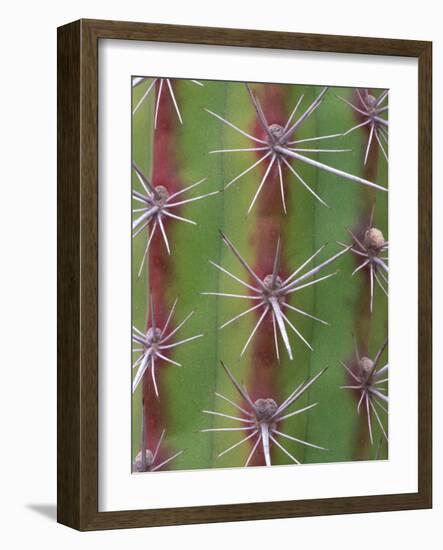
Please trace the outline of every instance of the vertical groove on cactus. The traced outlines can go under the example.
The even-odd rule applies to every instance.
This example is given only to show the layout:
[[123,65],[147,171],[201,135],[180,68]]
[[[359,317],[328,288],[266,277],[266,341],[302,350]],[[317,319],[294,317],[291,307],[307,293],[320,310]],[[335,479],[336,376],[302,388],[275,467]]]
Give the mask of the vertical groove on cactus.
[[[214,387],[218,389],[219,383],[219,374],[220,370],[217,366],[219,359],[222,355],[220,347],[220,341],[216,336],[215,341],[215,353],[214,376]],[[223,230],[225,223],[225,197],[222,193],[219,200],[219,230]],[[223,245],[222,240],[218,238],[216,242],[216,256],[214,260],[221,263]],[[217,467],[217,455],[214,444],[214,438],[211,438],[211,451],[211,464]],[[216,334],[223,322],[221,318],[218,306],[216,309],[214,333]],[[225,86],[223,97],[220,107],[223,115],[227,109],[227,91]],[[220,176],[223,181],[225,177],[225,171],[224,158],[219,158],[220,166]],[[211,394],[210,408],[215,411],[217,398],[215,394]],[[221,131],[219,144],[220,148],[224,148],[224,135]],[[220,272],[216,280],[216,291],[220,291]],[[214,417],[211,427],[215,427]]]
[[[254,185],[257,174],[247,174],[241,187],[229,189],[223,192],[223,222],[216,230],[218,259],[208,256],[221,266],[242,279],[248,281],[248,276],[235,257],[220,237],[219,230],[224,231],[237,248],[242,251],[250,265],[254,264],[255,251],[250,245],[251,228],[255,222],[255,211],[246,218],[246,213],[251,197],[251,189]],[[218,339],[218,355],[217,364],[221,360],[229,364],[234,374],[240,382],[247,383],[250,379],[250,349],[241,360],[240,353],[253,327],[253,317],[248,315],[220,330],[222,324],[248,308],[248,301],[209,297],[206,303],[215,305],[217,309],[217,320],[216,335]],[[244,84],[227,84],[224,102],[218,104],[216,109],[225,119],[234,119],[235,123],[246,128],[254,118]],[[244,464],[249,453],[247,445],[242,445],[222,457],[217,457],[224,449],[238,440],[235,434],[227,433],[225,442],[213,434],[212,439],[213,458],[212,465],[216,467]],[[254,158],[253,152],[237,155],[207,155],[211,164],[221,163],[221,172],[217,175],[218,183],[223,187],[227,181],[243,170],[245,163]],[[215,120],[205,113],[207,123],[220,137],[220,142],[211,142],[204,146],[206,150],[248,146],[248,139]],[[206,288],[201,290],[215,290],[226,293],[243,293],[244,287],[209,264],[209,268],[216,273],[217,288]],[[219,365],[215,364],[215,391],[242,405],[228,378],[221,373]],[[209,408],[233,413],[232,407],[217,398]],[[214,417],[212,427],[221,427],[225,424],[222,419]],[[207,105],[215,105],[209,96]]]

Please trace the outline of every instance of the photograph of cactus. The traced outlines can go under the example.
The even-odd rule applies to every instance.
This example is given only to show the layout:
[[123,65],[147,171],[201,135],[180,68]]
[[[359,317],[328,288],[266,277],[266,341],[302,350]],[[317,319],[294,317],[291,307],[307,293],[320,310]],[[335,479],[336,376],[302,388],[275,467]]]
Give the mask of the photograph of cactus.
[[132,472],[293,465],[389,459],[388,372],[388,108],[389,90],[276,83],[191,80],[146,76],[132,76],[132,124],[132,274],[132,365],[122,366],[132,373]]

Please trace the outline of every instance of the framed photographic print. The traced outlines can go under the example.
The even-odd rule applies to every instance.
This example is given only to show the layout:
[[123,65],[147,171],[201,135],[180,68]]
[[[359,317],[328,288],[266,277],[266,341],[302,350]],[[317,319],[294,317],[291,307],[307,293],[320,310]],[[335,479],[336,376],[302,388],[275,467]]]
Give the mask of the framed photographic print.
[[86,530],[426,508],[431,507],[431,43],[425,42],[83,20],[58,28],[58,245],[58,519],[62,524]]

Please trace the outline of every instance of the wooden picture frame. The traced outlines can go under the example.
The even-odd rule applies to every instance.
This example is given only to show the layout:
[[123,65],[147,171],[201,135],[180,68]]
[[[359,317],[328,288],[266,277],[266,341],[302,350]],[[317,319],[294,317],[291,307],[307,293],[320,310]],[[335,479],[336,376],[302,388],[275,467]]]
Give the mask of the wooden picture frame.
[[[431,363],[432,305],[432,221],[431,217],[432,197],[431,177],[432,173],[432,46],[431,42],[321,35],[92,20],[80,20],[58,28],[58,522],[80,530],[92,530],[339,514],[427,508],[432,507],[432,380]],[[419,273],[418,488],[416,493],[289,501],[109,512],[98,512],[98,189],[98,44],[100,39],[131,40],[341,53],[412,57],[418,59],[419,75],[419,164],[418,171],[419,191],[418,202],[419,224]]]

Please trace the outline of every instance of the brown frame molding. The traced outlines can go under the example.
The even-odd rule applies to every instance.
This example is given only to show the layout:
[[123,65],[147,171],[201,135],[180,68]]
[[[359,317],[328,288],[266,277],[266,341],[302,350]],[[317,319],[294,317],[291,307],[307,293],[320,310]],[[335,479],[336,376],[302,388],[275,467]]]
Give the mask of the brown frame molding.
[[[432,162],[432,42],[322,35],[92,20],[80,20],[58,28],[58,480],[58,522],[80,530],[90,530],[325,515],[430,508],[432,504]],[[98,512],[98,264],[98,187],[98,41],[104,38],[312,51],[416,57],[419,64],[419,309],[419,489],[417,493],[277,502],[111,512]]]

